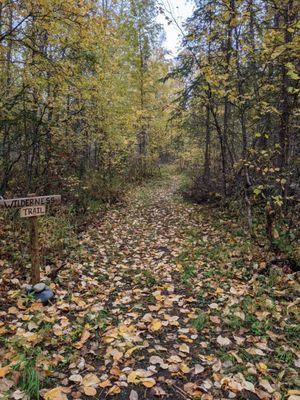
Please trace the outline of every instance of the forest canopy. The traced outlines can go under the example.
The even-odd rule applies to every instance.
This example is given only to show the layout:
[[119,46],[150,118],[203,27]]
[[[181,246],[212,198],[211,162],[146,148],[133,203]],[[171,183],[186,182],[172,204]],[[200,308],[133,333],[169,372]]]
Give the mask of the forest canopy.
[[153,161],[162,152],[173,133],[171,124],[167,129],[169,110],[169,94],[173,90],[171,84],[164,85],[160,79],[167,74],[169,67],[162,44],[163,32],[161,27],[156,21],[158,10],[154,0],[140,1],[67,1],[57,0],[17,1],[13,0],[0,3],[0,82],[1,92],[0,159],[0,194],[12,193],[17,194],[39,191],[45,194],[54,189],[64,191],[68,196],[74,191],[80,191],[86,186],[99,185],[96,194],[91,187],[86,188],[89,196],[116,196],[119,182],[126,176],[147,175]]

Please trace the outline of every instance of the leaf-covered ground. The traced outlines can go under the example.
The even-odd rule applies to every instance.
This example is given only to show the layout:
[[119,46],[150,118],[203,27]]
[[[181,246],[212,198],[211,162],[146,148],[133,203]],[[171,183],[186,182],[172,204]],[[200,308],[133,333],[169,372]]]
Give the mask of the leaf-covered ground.
[[43,306],[21,292],[20,281],[6,261],[2,259],[2,298],[1,310],[0,391],[3,399],[15,399],[36,398],[38,391],[44,399],[103,399],[108,398],[136,400],[141,399],[257,399],[299,399],[299,330],[297,290],[299,286],[296,277],[282,272],[280,268],[266,266],[267,259],[261,248],[253,247],[235,220],[207,206],[198,206],[184,202],[177,193],[180,178],[175,176],[171,180],[147,185],[129,194],[126,205],[116,207],[94,222],[79,239],[77,249],[51,286],[57,295],[53,305]]

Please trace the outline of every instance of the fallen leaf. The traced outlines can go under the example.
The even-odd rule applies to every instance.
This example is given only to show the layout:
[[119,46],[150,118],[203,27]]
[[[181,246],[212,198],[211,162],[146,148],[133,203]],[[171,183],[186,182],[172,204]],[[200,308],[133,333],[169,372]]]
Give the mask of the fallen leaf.
[[26,394],[26,393],[20,390],[17,390],[13,392],[12,397],[15,400],[19,400],[25,398]]
[[151,389],[151,393],[154,395],[159,397],[160,396],[166,396],[167,393],[159,386],[155,386]]
[[189,346],[185,345],[187,344],[183,344],[179,346],[179,349],[181,352],[188,353],[190,352]]
[[161,329],[162,325],[161,321],[157,319],[154,319],[150,325],[150,330],[154,332],[155,331],[157,331]]
[[146,378],[142,380],[142,384],[146,387],[149,388],[153,388],[151,387],[155,386],[156,382],[155,379],[151,378]]
[[121,391],[120,387],[116,385],[113,386],[108,390],[107,395],[112,395],[119,394]]
[[127,378],[127,382],[130,383],[137,384],[139,381],[139,376],[137,372],[135,371],[131,371],[133,372],[130,372]]
[[266,379],[260,379],[259,382],[260,386],[264,388],[268,393],[272,394],[275,390]]
[[84,328],[84,329],[81,336],[80,341],[74,344],[74,347],[78,349],[81,349],[86,341],[88,340],[91,334],[90,333],[87,328]]
[[190,372],[190,368],[185,364],[184,363],[180,364],[180,370],[184,373],[186,374]]
[[163,364],[164,362],[162,358],[158,356],[151,356],[149,362],[150,360],[150,363],[155,365],[156,364]]
[[81,383],[83,379],[81,375],[77,374],[73,374],[75,375],[71,375],[69,378],[70,381],[78,383]]
[[8,364],[7,366],[0,368],[0,378],[2,378],[7,375],[10,371],[10,367]]
[[135,390],[131,390],[129,398],[129,400],[138,400],[139,397],[137,392]]
[[124,354],[116,349],[113,349],[110,353],[111,356],[113,357],[114,361],[119,361],[122,357],[123,355]]
[[99,387],[104,388],[111,386],[112,386],[111,381],[108,379],[104,381],[99,384]]
[[63,393],[63,389],[62,387],[59,387],[52,389],[48,391],[44,394],[44,399],[47,400],[68,400],[68,399],[65,393]]
[[223,337],[220,335],[217,338],[217,343],[222,346],[227,346],[231,344],[231,340],[229,338]]
[[95,396],[97,394],[97,390],[93,387],[89,386],[85,386],[84,385],[83,390],[85,394],[85,395],[90,396]]
[[194,370],[194,374],[196,374],[196,375],[201,373],[204,372],[205,368],[201,365],[200,364],[196,364]]
[[182,359],[178,356],[174,355],[176,356],[173,356],[169,357],[168,362],[173,363],[181,363],[182,361]]
[[194,397],[200,398],[200,397],[202,393],[199,386],[197,384],[190,382],[188,383],[186,383],[183,388],[186,393],[191,396]]
[[99,384],[99,378],[94,374],[90,373],[85,376],[82,381],[82,385],[86,387],[93,386],[95,386]]
[[265,373],[268,369],[267,365],[262,362],[259,362],[256,366],[258,370],[262,373]]

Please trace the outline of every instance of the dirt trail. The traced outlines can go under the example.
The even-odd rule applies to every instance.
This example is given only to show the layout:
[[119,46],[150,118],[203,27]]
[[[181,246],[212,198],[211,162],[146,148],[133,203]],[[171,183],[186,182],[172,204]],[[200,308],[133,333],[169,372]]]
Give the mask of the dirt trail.
[[[297,353],[296,296],[296,282],[292,276],[261,276],[255,272],[264,259],[237,228],[235,222],[220,213],[218,219],[208,208],[185,203],[177,194],[180,178],[176,176],[154,184],[150,183],[129,193],[126,204],[112,209],[93,223],[81,237],[75,254],[53,284],[56,295],[56,302],[46,308],[38,304],[19,301],[5,313],[5,324],[0,325],[1,333],[6,335],[0,353],[6,360],[1,367],[18,358],[28,360],[28,368],[35,368],[42,379],[42,394],[47,400],[62,399],[112,398],[133,400],[148,399],[198,399],[207,400],[236,398],[277,400],[297,383],[297,369],[299,362]],[[0,383],[0,391],[11,393],[16,389],[9,373],[7,369]]]

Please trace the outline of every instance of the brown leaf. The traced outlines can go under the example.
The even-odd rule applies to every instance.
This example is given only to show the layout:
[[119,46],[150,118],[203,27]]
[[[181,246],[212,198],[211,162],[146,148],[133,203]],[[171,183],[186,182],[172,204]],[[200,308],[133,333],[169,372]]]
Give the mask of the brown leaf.
[[87,328],[84,328],[83,332],[82,333],[80,341],[75,344],[74,345],[75,348],[80,349],[82,348],[84,344],[89,338],[91,334],[90,333]]
[[95,386],[99,384],[99,378],[94,374],[90,373],[85,376],[82,381],[82,385],[87,387],[91,386]]
[[85,395],[90,396],[96,396],[97,392],[97,390],[93,387],[89,386],[85,386],[84,385],[83,390],[85,394]]
[[69,379],[71,381],[77,383],[81,383],[83,378],[82,377],[82,376],[78,374],[74,374],[70,376]]
[[222,346],[227,346],[231,344],[231,340],[229,338],[223,337],[220,335],[217,338],[217,343]]
[[245,399],[246,400],[260,400],[260,397],[255,394],[254,392],[244,389],[243,389],[241,393]]

